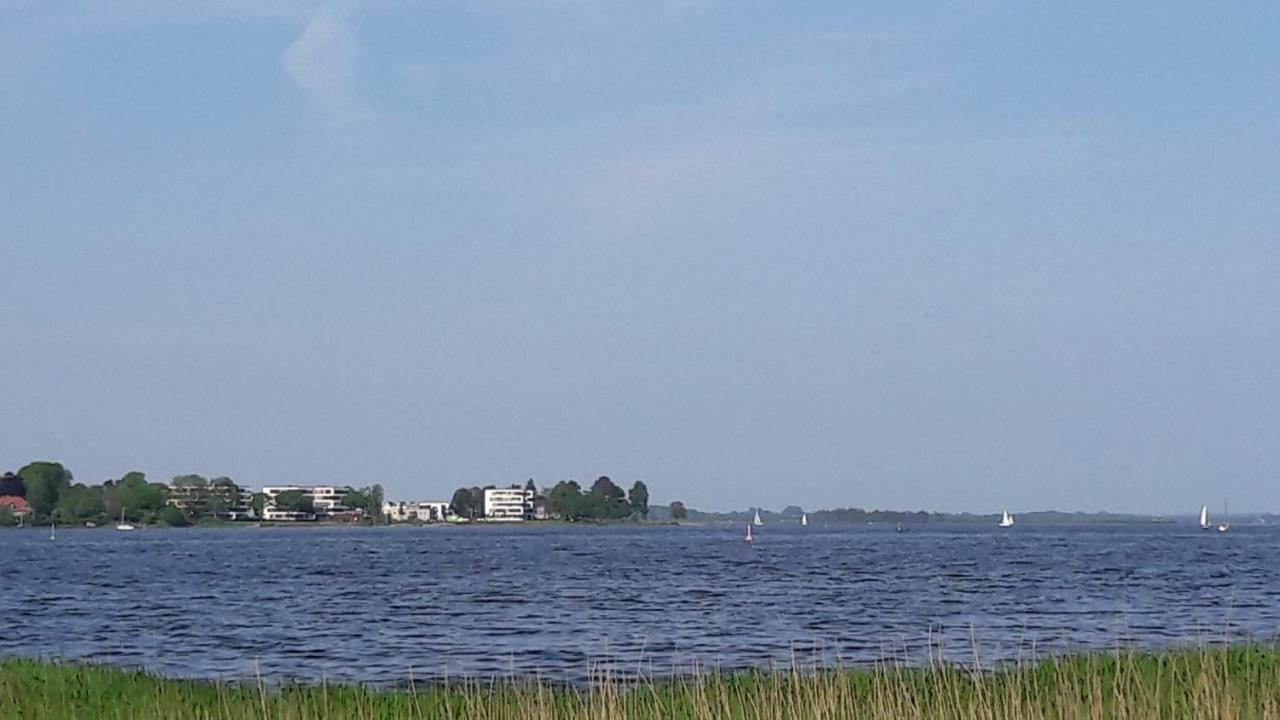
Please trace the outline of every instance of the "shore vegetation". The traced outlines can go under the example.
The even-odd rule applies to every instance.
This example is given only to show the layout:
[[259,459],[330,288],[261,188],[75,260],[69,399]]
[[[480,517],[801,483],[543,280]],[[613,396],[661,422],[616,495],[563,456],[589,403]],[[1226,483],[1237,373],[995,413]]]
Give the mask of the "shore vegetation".
[[260,682],[220,683],[163,679],[142,673],[91,665],[62,665],[30,660],[0,661],[0,717],[57,720],[76,718],[248,720],[284,720],[358,718],[596,719],[601,718],[673,719],[908,718],[1004,719],[1009,718],[1280,718],[1280,652],[1273,646],[1177,650],[1154,653],[1133,651],[1050,659],[990,671],[945,665],[915,669],[888,662],[860,670],[746,672],[730,674],[699,672],[663,681],[624,681],[601,673],[587,690],[541,684],[467,681],[451,684],[410,684],[398,690],[326,685],[272,687]]

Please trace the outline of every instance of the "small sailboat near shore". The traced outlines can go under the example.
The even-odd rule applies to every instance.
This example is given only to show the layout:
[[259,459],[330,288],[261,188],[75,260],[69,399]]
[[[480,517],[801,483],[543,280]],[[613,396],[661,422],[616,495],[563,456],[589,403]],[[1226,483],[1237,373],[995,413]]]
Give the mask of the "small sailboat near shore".
[[1220,533],[1228,532],[1230,528],[1230,524],[1228,520],[1228,513],[1226,504],[1224,503],[1223,521],[1217,525],[1217,531]]
[[746,527],[746,532],[745,541],[748,543],[753,543],[754,541],[752,531],[752,527],[750,523]]
[[1003,528],[1011,528],[1015,523],[1014,517],[1009,514],[1007,510],[1003,510],[1001,519],[998,523],[998,527]]
[[132,531],[136,528],[131,524],[125,521],[125,511],[122,507],[120,522],[116,524],[115,529],[119,531]]
[[1209,522],[1207,510],[1207,505],[1202,505],[1199,515],[1198,523],[1201,530],[1208,530],[1212,527]]
[[762,526],[763,524],[758,507],[755,511],[753,520],[752,524],[756,526]]
[[800,524],[803,527],[808,525],[808,523],[807,514],[802,513]]

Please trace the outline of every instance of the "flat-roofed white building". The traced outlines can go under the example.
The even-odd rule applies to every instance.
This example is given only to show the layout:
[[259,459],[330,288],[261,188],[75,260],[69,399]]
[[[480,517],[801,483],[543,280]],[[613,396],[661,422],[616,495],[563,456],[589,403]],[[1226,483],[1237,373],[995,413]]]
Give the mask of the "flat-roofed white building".
[[491,488],[484,491],[484,515],[486,519],[505,521],[520,521],[532,518],[535,491],[521,488]]
[[382,510],[384,517],[393,522],[443,522],[448,514],[449,503],[436,501],[385,501],[382,506]]
[[[287,485],[285,486],[265,486],[262,490],[265,500],[263,514],[263,520],[311,520],[315,518],[350,511],[342,502],[353,489],[348,486],[315,486]],[[311,500],[313,512],[308,513],[278,508],[276,504],[277,497],[283,492],[298,491]]]

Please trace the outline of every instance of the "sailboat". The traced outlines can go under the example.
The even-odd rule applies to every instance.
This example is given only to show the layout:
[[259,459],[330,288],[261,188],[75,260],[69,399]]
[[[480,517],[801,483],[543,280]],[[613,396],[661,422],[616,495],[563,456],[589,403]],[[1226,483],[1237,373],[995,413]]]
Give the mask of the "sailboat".
[[808,524],[807,514],[802,513],[802,517],[800,523],[801,526],[807,526]]
[[1199,516],[1199,527],[1203,530],[1207,530],[1211,527],[1208,520],[1207,505],[1202,505]]
[[132,531],[136,528],[131,524],[125,521],[125,511],[122,506],[120,522],[116,524],[115,529],[119,531]]
[[752,524],[759,526],[763,525],[763,523],[758,509],[755,510],[754,518]]
[[1218,533],[1223,533],[1227,532],[1230,528],[1230,524],[1226,521],[1227,515],[1227,508],[1224,502],[1224,521],[1218,524],[1217,529]]
[[1001,519],[998,524],[998,527],[1003,528],[1008,528],[1013,526],[1015,522],[1014,517],[1007,512],[1007,510],[1003,510]]
[[56,541],[56,524],[51,522],[51,526],[50,539],[52,541]]
[[752,528],[749,523],[746,527],[746,532],[745,541],[748,543],[754,543],[752,532]]

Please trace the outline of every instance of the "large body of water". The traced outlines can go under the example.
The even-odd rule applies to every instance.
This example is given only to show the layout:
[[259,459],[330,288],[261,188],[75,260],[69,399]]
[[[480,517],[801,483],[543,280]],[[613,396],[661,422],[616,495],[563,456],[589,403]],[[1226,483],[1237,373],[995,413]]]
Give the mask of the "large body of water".
[[278,529],[66,530],[52,543],[45,529],[1,532],[6,562],[0,563],[0,655],[84,659],[147,669],[172,676],[397,682],[408,679],[539,675],[547,680],[581,682],[594,664],[611,664],[616,672],[663,674],[695,663],[732,668],[814,662],[868,663],[891,653],[923,662],[929,651],[971,663],[976,649],[984,664],[1053,651],[1114,647],[1119,643],[1151,647],[1211,641],[1272,638],[1280,627],[1280,530],[1236,527],[1226,535],[1177,526],[1034,528],[943,527],[899,533],[890,528],[760,528],[754,546],[742,541],[742,527],[486,527]]

